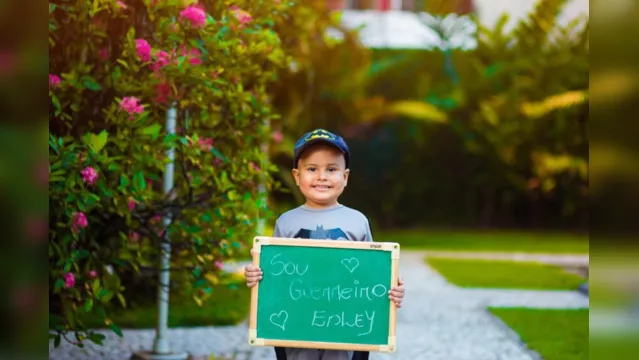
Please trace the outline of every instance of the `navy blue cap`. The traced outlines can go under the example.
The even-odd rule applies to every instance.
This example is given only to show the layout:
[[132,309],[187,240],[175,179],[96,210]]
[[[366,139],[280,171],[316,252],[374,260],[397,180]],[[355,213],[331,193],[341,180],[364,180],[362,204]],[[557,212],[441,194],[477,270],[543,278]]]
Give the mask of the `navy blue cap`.
[[346,168],[349,168],[350,151],[343,138],[323,129],[317,129],[303,135],[296,143],[294,149],[294,168],[297,168],[298,162],[301,155],[309,146],[319,143],[326,143],[335,147],[343,153],[345,158]]

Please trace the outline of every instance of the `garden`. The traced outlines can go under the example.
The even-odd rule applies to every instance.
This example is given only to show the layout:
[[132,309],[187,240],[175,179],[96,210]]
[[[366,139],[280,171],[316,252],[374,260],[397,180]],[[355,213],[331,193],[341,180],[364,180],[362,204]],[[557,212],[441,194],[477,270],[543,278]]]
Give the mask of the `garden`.
[[[250,294],[242,273],[254,235],[270,235],[277,215],[303,202],[290,172],[294,142],[302,133],[317,128],[328,128],[344,136],[354,155],[348,187],[340,201],[367,214],[375,240],[401,243],[402,251],[425,254],[423,263],[456,287],[575,292],[588,278],[562,267],[540,262],[448,257],[444,253],[569,256],[589,255],[588,226],[588,19],[560,25],[555,16],[568,1],[544,0],[509,33],[503,30],[507,15],[493,28],[479,27],[476,49],[368,49],[360,43],[357,30],[343,27],[339,12],[329,10],[323,1],[173,0],[52,0],[49,4],[49,338],[53,346],[109,346],[104,329],[122,337],[124,329],[154,329],[158,323],[158,294],[169,294],[168,328],[229,327],[242,325],[248,316]],[[587,359],[588,309],[491,308],[487,310],[520,335],[523,342],[546,359]],[[430,25],[446,43],[455,32],[444,27],[445,12],[434,16]],[[162,274],[170,274],[170,282],[161,282]]]

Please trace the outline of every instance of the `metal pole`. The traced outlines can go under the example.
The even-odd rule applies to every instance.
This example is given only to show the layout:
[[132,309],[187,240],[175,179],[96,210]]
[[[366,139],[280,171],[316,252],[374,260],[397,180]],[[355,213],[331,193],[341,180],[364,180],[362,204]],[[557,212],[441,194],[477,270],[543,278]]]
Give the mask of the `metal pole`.
[[[159,272],[158,305],[158,315],[156,333],[152,352],[142,352],[134,354],[133,358],[151,359],[158,360],[184,360],[188,358],[188,353],[171,353],[168,341],[168,323],[169,301],[170,272],[170,264],[171,248],[168,227],[171,222],[171,217],[167,215],[163,219],[164,228],[166,229],[163,235],[164,240],[161,245],[161,256]],[[163,186],[164,193],[168,194],[174,186],[174,164],[175,158],[174,149],[170,148],[167,152],[169,160],[165,167]],[[167,110],[166,123],[166,129],[168,134],[175,134],[177,111],[174,105]]]
[[[165,229],[164,236],[164,240],[161,245],[161,256],[159,277],[158,300],[158,319],[156,336],[153,349],[155,353],[160,354],[170,353],[169,346],[167,341],[168,319],[168,306],[169,296],[170,274],[169,270],[170,266],[170,253],[171,249],[169,241],[168,231],[168,227],[172,220],[168,215],[163,217],[163,224]],[[173,187],[174,179],[174,149],[170,148],[167,152],[167,156],[169,161],[165,166],[163,185],[163,189],[165,194],[169,193]],[[171,135],[175,133],[176,116],[176,108],[172,107],[167,110],[166,125],[167,134]]]

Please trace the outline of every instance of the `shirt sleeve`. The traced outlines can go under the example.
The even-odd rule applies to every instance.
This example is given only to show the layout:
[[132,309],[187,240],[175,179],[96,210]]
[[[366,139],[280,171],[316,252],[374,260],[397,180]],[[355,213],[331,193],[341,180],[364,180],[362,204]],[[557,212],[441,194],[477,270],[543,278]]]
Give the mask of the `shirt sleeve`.
[[273,234],[273,237],[283,237],[282,234],[282,232],[280,226],[280,222],[278,218],[275,223]]
[[365,229],[364,238],[361,240],[367,242],[371,242],[375,241],[373,239],[372,232],[370,226],[370,224],[367,218],[365,218],[365,225],[364,223]]

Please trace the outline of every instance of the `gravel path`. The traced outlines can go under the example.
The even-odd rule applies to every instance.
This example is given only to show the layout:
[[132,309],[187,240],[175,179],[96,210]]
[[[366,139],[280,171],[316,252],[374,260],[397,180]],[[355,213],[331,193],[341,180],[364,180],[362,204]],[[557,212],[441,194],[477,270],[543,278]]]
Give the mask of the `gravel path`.
[[[451,284],[424,263],[424,252],[413,252],[403,251],[400,272],[405,282],[407,291],[402,308],[398,312],[397,339],[397,351],[393,354],[371,353],[371,360],[533,360],[539,358],[523,346],[514,333],[486,310],[486,306],[557,308],[589,308],[588,298],[578,292],[566,291],[541,291],[474,289],[461,289]],[[185,351],[195,356],[214,354],[237,360],[275,359],[272,348],[250,348],[247,343],[247,322],[236,326],[193,328],[170,328],[170,343],[174,351]],[[128,359],[133,352],[152,347],[154,330],[123,330],[124,337],[120,338],[106,330],[108,347],[100,347],[90,344],[83,350],[64,344],[54,351],[50,345],[50,359],[92,359],[121,360]]]

